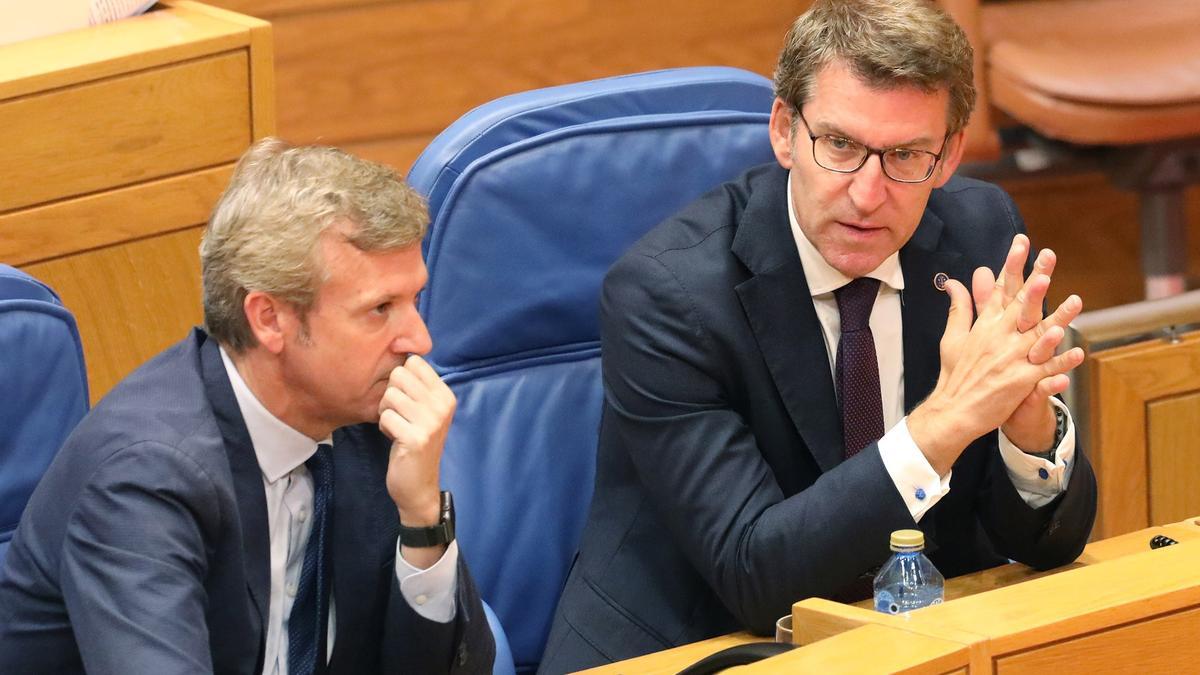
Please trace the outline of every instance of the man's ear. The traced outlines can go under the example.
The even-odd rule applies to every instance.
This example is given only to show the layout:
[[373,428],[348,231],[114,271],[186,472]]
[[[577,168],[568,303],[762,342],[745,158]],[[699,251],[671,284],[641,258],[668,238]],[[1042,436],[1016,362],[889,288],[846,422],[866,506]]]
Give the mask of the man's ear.
[[959,165],[963,156],[965,143],[965,131],[960,131],[948,137],[942,157],[933,180],[933,188],[940,188],[951,178]]
[[779,164],[786,169],[791,169],[793,164],[793,139],[794,133],[793,112],[790,105],[777,96],[772,107],[769,124],[770,141],[775,155]]
[[296,321],[295,312],[290,305],[267,293],[259,291],[254,291],[247,294],[244,300],[243,307],[249,326],[259,344],[273,354],[282,352],[291,324]]

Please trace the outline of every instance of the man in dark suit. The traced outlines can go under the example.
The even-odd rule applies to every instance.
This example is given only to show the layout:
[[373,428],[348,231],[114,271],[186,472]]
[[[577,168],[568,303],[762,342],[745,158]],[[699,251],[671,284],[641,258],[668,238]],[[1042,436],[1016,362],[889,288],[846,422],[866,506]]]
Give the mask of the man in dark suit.
[[779,164],[756,168],[709,193],[651,231],[617,262],[605,280],[602,302],[603,404],[595,494],[577,558],[560,601],[541,671],[556,674],[744,629],[767,635],[795,601],[811,596],[857,599],[869,596],[871,574],[888,556],[889,532],[906,527],[924,529],[929,557],[949,577],[1012,559],[1044,569],[1074,560],[1086,542],[1095,513],[1095,476],[1074,438],[1068,412],[1055,398],[1083,356],[1077,349],[1054,356],[1065,327],[1083,306],[1074,295],[1043,320],[1042,305],[1056,258],[1045,250],[1026,266],[1029,244],[1011,199],[995,186],[951,176],[962,154],[963,130],[974,101],[970,47],[958,26],[930,4],[914,0],[819,0],[792,28],[778,65],[770,137]]
[[442,445],[455,408],[454,396],[422,358],[432,344],[414,303],[427,278],[419,243],[429,220],[424,205],[393,171],[331,148],[293,147],[269,138],[245,153],[213,214],[201,245],[205,325],[119,383],[78,426],[35,491],[9,549],[0,581],[0,673],[258,673],[490,672],[495,648],[479,597],[453,538],[453,505],[437,483]]

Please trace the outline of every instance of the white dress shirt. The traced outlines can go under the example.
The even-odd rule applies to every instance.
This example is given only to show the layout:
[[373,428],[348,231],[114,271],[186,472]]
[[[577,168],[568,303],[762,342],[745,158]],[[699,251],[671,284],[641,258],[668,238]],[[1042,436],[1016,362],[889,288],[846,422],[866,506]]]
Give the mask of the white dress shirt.
[[[904,376],[902,314],[901,309],[904,280],[898,253],[894,253],[866,276],[880,280],[879,295],[873,308],[869,323],[874,339],[879,367],[885,434],[878,444],[884,465],[916,521],[950,491],[952,471],[939,477],[908,433],[904,408]],[[1055,398],[1051,403],[1067,412],[1068,425],[1066,434],[1056,449],[1054,463],[1025,453],[999,432],[999,448],[1009,476],[1021,497],[1032,507],[1040,507],[1052,501],[1068,484],[1075,445],[1075,428],[1065,405]],[[790,176],[788,186],[788,210],[791,227],[818,319],[821,324],[831,370],[835,374],[837,344],[840,339],[840,315],[833,292],[853,280],[828,264],[800,229],[793,207]]]
[[[262,474],[265,492],[270,543],[270,590],[264,665],[263,672],[269,674],[287,674],[288,620],[297,590],[305,549],[312,527],[311,518],[314,492],[313,481],[305,463],[316,451],[318,443],[284,423],[268,411],[250,390],[222,347],[221,356],[255,451]],[[433,621],[448,622],[456,615],[457,566],[458,548],[455,540],[437,562],[424,571],[413,567],[402,558],[397,540],[395,571],[403,596],[418,614]],[[336,630],[336,604],[331,592],[326,656],[332,653]],[[332,445],[331,438],[320,442]]]

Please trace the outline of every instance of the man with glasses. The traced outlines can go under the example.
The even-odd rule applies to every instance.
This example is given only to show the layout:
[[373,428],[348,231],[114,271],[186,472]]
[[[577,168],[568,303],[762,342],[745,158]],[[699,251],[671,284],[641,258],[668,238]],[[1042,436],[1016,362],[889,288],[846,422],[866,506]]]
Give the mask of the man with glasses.
[[974,102],[971,49],[961,30],[943,13],[922,0],[819,0],[792,27],[778,63],[769,135],[778,163],[755,168],[697,200],[642,239],[609,271],[602,299],[604,401],[594,498],[579,555],[563,592],[541,670],[563,672],[745,629],[767,635],[795,601],[815,595],[854,601],[869,596],[871,574],[888,556],[888,534],[895,529],[921,528],[932,560],[947,577],[1014,560],[1042,568],[1066,564],[1082,551],[1095,516],[1094,474],[1076,441],[1068,412],[1055,398],[1083,356],[1078,350],[1053,354],[1082,302],[1073,295],[1043,319],[1043,303],[1056,260],[1049,250],[1034,257],[1011,199],[997,187],[952,175],[963,153],[963,131]]

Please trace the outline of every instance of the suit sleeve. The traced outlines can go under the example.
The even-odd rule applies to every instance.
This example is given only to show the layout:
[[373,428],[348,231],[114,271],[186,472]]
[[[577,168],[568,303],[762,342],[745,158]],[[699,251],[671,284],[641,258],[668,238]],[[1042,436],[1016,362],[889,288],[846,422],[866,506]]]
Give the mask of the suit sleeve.
[[202,582],[206,572],[205,530],[220,523],[218,500],[212,480],[191,460],[172,448],[151,443],[141,443],[117,452],[99,466],[78,499],[67,526],[60,569],[62,592],[85,667],[88,673],[163,673],[212,671],[205,614],[206,596]]
[[[732,406],[733,390],[746,374],[729,371],[731,362],[694,309],[706,299],[692,296],[683,282],[656,258],[626,255],[606,278],[602,303],[603,372],[607,410],[601,446],[622,448],[629,453],[645,495],[682,551],[735,617],[756,633],[767,634],[796,598],[832,595],[887,556],[886,541],[891,530],[916,526],[873,445],[825,474],[805,490],[786,498],[744,416]],[[803,448],[787,448],[783,452],[802,452]]]
[[460,553],[458,557],[456,608],[454,619],[444,623],[424,618],[414,610],[402,593],[395,575],[393,574],[382,647],[383,671],[389,673],[412,673],[491,674],[495,655],[495,643],[482,606],[482,601],[466,566],[465,559]]
[[982,523],[999,554],[1038,569],[1048,569],[1070,563],[1079,557],[1087,543],[1096,514],[1097,490],[1094,472],[1080,444],[1076,445],[1070,478],[1064,491],[1048,504],[1039,508],[1032,507],[1023,500],[1013,484],[999,456],[999,450],[991,439],[990,481],[978,494],[978,506]]

